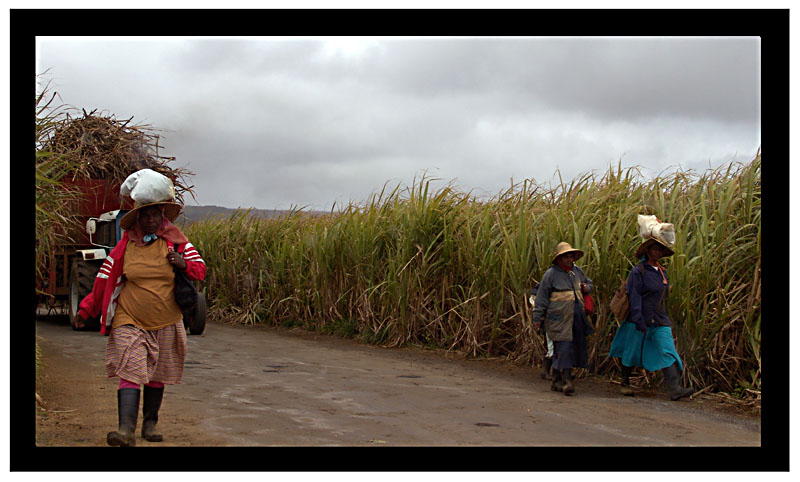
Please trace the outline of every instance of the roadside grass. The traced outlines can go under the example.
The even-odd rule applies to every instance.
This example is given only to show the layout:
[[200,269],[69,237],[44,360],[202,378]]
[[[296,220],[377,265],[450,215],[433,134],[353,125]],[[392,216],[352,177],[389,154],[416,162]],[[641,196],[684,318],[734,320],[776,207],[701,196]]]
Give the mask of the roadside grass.
[[40,379],[43,372],[44,366],[43,358],[41,349],[38,342],[38,336],[35,345],[35,372],[36,382],[38,383]]
[[[694,387],[760,399],[761,381],[761,159],[759,154],[749,163],[726,166],[702,173],[676,171],[647,180],[636,168],[611,167],[603,174],[592,173],[546,186],[527,179],[487,200],[455,189],[452,183],[434,189],[439,180],[423,176],[407,188],[385,186],[362,204],[352,203],[326,215],[313,215],[297,209],[276,219],[256,219],[243,210],[230,217],[186,225],[185,232],[202,253],[209,267],[206,285],[211,311],[243,324],[263,323],[278,326],[288,323],[384,346],[422,345],[460,351],[471,356],[499,356],[521,365],[539,364],[544,354],[544,339],[532,330],[527,292],[549,267],[556,244],[563,239],[586,253],[578,263],[595,283],[595,334],[588,339],[591,373],[618,374],[617,361],[606,356],[619,323],[609,312],[610,298],[637,261],[631,257],[639,243],[636,215],[652,214],[677,226],[676,255],[664,260],[672,286],[667,301],[677,347],[687,366],[684,375]],[[646,385],[659,378],[651,376],[642,380]]]

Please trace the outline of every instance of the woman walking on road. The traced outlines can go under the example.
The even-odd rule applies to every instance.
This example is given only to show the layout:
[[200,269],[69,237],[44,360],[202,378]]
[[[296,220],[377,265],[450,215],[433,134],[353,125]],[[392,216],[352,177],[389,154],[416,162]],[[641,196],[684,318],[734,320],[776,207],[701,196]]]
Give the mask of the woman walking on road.
[[583,252],[574,248],[567,242],[561,242],[557,245],[556,253],[551,266],[544,274],[538,288],[534,304],[533,323],[534,330],[538,331],[543,321],[548,338],[553,341],[552,376],[551,389],[570,395],[575,392],[571,371],[573,367],[587,367],[588,355],[586,337],[594,332],[585,314],[583,296],[593,291],[593,283],[574,262],[583,256]]
[[681,387],[680,379],[683,365],[675,347],[671,329],[671,321],[666,312],[665,301],[669,291],[669,281],[666,269],[658,263],[658,259],[675,254],[671,248],[657,239],[652,237],[642,242],[634,256],[642,261],[634,268],[626,284],[630,307],[628,315],[617,331],[610,348],[609,357],[619,357],[622,365],[621,394],[628,396],[634,395],[629,380],[633,367],[642,367],[648,371],[662,370],[670,397],[673,401],[692,394],[695,390]]
[[107,434],[107,444],[114,446],[134,446],[140,396],[140,385],[144,385],[142,408],[143,415],[142,438],[152,442],[160,442],[164,437],[154,432],[163,397],[165,384],[177,384],[181,382],[187,345],[181,310],[174,298],[174,268],[183,270],[190,280],[203,280],[206,272],[205,263],[195,248],[172,222],[180,213],[181,205],[174,202],[172,190],[153,201],[139,203],[134,196],[135,206],[119,222],[125,233],[100,268],[91,293],[81,302],[78,316],[83,320],[102,314],[101,333],[109,336],[106,349],[105,362],[108,377],[120,377],[117,394],[118,404],[119,430]]

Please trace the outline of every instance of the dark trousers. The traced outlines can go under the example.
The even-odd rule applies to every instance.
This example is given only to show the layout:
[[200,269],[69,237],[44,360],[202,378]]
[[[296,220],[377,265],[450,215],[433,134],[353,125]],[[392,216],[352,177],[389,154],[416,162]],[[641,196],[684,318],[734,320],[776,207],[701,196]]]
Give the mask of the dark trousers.
[[573,319],[572,333],[573,337],[572,341],[554,341],[553,369],[558,371],[570,369],[574,367],[581,368],[586,368],[588,365],[588,347],[586,341],[586,337],[593,332],[584,312],[583,306],[576,300]]

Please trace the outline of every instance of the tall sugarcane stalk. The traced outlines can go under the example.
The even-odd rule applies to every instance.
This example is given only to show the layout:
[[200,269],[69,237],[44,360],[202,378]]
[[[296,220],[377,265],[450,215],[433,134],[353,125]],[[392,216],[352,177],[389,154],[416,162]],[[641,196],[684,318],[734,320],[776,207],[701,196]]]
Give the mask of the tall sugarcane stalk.
[[760,396],[760,308],[761,162],[759,153],[748,165],[730,165],[700,174],[678,171],[648,180],[635,168],[610,167],[603,175],[586,174],[568,182],[542,186],[528,179],[487,200],[457,190],[450,184],[434,189],[435,179],[424,176],[405,188],[383,189],[361,205],[352,203],[335,212],[320,216],[297,210],[276,219],[257,219],[242,211],[229,218],[194,223],[185,228],[211,267],[207,288],[213,312],[233,321],[323,329],[345,325],[362,340],[387,346],[426,344],[479,356],[502,356],[522,365],[541,361],[544,340],[533,331],[525,294],[549,267],[556,244],[563,239],[586,252],[578,263],[595,282],[595,334],[589,338],[590,372],[611,373],[616,364],[606,355],[619,323],[609,312],[608,303],[617,287],[637,262],[632,255],[641,240],[637,236],[636,214],[654,214],[677,226],[676,254],[662,263],[668,268],[672,286],[667,303],[679,352],[687,364],[686,375],[696,387]]

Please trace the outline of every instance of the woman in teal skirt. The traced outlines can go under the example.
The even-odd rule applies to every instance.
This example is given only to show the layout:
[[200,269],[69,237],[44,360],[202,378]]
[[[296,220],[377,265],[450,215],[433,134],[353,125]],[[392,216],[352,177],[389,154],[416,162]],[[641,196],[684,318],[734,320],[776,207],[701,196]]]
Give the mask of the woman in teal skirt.
[[694,390],[690,388],[683,388],[680,383],[680,374],[683,369],[683,364],[675,347],[671,329],[671,321],[666,312],[665,302],[669,289],[669,282],[665,268],[657,262],[661,257],[674,255],[673,251],[666,245],[654,238],[649,238],[642,243],[635,254],[642,262],[634,268],[628,279],[626,287],[630,304],[629,314],[616,333],[609,352],[609,357],[619,357],[622,365],[621,393],[625,395],[633,395],[629,380],[633,367],[641,367],[648,371],[662,370],[671,400],[677,400],[692,394]]

